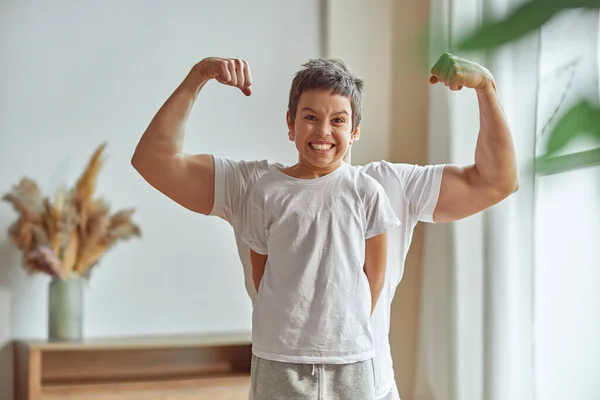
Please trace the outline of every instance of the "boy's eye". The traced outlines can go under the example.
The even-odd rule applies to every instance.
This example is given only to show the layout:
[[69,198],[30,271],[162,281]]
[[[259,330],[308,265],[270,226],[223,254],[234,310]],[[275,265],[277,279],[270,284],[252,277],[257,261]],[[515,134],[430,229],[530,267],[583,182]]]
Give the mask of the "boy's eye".
[[336,123],[340,124],[345,122],[344,119],[340,118],[335,118],[334,121],[334,123]]
[[307,115],[306,117],[305,115],[305,119],[312,121],[315,121],[316,119],[317,118],[311,115]]

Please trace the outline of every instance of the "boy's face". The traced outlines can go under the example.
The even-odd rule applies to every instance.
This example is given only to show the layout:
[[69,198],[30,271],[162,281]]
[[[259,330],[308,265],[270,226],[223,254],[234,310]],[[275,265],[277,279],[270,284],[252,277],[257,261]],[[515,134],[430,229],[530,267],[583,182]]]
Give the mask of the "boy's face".
[[301,163],[316,169],[324,169],[337,166],[347,152],[349,147],[359,136],[359,126],[352,131],[352,110],[350,101],[347,97],[340,95],[333,95],[330,91],[322,90],[313,90],[302,93],[297,107],[295,121],[292,121],[288,111],[287,118],[290,140],[294,141],[299,153]]

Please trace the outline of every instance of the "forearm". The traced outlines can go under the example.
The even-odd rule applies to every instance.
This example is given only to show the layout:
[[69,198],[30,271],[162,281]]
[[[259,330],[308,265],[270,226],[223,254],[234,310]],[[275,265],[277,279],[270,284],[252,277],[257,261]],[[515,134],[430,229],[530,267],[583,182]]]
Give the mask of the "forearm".
[[371,314],[372,314],[379,299],[384,286],[385,278],[385,269],[382,274],[379,274],[368,279],[370,288],[371,296]]
[[387,261],[387,234],[384,233],[366,240],[365,263],[364,271],[366,275],[369,285],[371,296],[371,313],[373,312],[378,301],[384,286],[385,280]]
[[261,281],[265,271],[268,256],[257,253],[250,249],[251,253],[252,276],[254,285],[257,292]]
[[480,178],[487,184],[503,192],[512,193],[517,187],[517,175],[515,153],[512,137],[505,114],[502,108],[494,80],[490,79],[482,89],[476,91],[478,100],[480,115],[480,129],[475,152],[475,168]]
[[137,146],[132,160],[133,164],[143,164],[150,163],[156,165],[165,160],[170,159],[182,153],[187,119],[199,93],[207,81],[201,77],[196,65],[194,66],[184,80],[161,107],[148,126]]

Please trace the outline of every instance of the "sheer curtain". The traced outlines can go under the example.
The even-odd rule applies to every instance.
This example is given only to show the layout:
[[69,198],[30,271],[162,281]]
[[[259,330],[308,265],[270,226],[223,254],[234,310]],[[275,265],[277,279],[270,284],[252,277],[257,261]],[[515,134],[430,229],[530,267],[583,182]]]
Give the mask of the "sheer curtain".
[[[427,225],[418,355],[414,398],[418,400],[478,400],[533,399],[533,326],[532,319],[533,217],[535,125],[539,59],[539,37],[536,33],[489,56],[475,53],[456,54],[483,64],[493,73],[513,133],[519,169],[520,190],[507,200],[487,211],[453,224]],[[429,158],[430,163],[472,163],[479,124],[477,99],[472,89],[454,93],[439,84],[430,88]],[[508,0],[431,0],[431,33],[446,38],[432,42],[431,63],[444,51],[452,51],[452,41],[479,24],[484,17],[499,18],[520,2]]]
[[[545,400],[574,399],[600,399],[600,382],[598,378],[600,361],[600,245],[600,162],[573,170],[557,169],[552,172],[537,170],[535,225],[534,302],[535,320],[535,378],[537,398]],[[599,44],[599,11],[576,9],[563,12],[543,27],[541,34],[540,85],[537,132],[537,152],[542,155],[550,129],[560,115],[584,97],[595,103],[600,101],[598,48]],[[598,141],[582,138],[571,143],[564,152],[571,154],[598,148]]]

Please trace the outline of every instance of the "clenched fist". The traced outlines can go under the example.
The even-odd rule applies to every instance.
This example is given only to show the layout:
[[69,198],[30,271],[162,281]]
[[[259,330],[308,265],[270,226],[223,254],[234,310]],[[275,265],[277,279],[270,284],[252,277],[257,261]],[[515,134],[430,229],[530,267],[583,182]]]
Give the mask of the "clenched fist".
[[250,70],[247,62],[243,60],[228,58],[209,57],[202,60],[196,65],[196,67],[201,78],[206,81],[213,79],[222,84],[239,88],[246,96],[250,96],[252,92],[251,87],[252,82]]
[[489,83],[493,83],[493,78],[490,72],[485,67],[465,59],[456,56],[449,53],[445,53],[440,57],[431,70],[431,76],[428,81],[432,84],[440,82],[444,84],[452,90],[460,90],[464,87],[471,88],[477,90],[481,90]]

